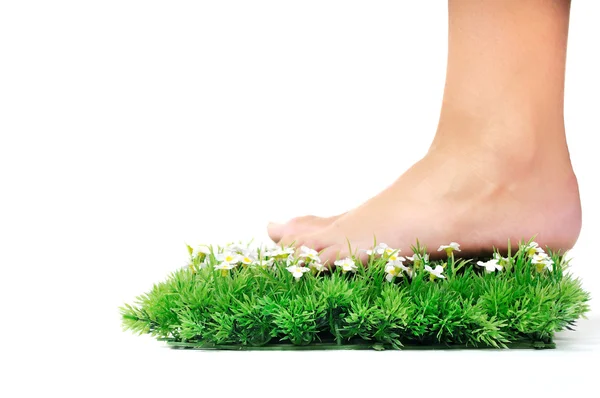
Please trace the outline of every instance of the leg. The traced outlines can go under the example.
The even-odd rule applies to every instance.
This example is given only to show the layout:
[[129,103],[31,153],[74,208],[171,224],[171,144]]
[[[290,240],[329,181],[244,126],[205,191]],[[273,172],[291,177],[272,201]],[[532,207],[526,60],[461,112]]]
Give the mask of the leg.
[[534,236],[539,243],[555,249],[570,249],[574,244],[581,228],[581,212],[577,181],[572,169],[565,137],[563,114],[564,75],[570,0],[507,0],[503,1],[449,0],[449,50],[446,83],[438,130],[428,153],[382,193],[317,231],[292,233],[282,238],[281,243],[295,242],[325,251],[323,257],[330,260],[347,255],[347,239],[354,249],[372,247],[373,238],[407,252],[417,239],[431,249],[451,241],[459,242],[465,254],[476,254],[493,246],[504,249],[509,238],[514,242]]

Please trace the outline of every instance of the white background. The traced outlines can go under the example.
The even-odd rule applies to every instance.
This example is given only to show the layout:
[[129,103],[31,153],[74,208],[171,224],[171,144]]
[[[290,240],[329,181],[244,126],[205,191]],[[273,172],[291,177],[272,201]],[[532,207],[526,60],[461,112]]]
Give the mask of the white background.
[[[434,134],[441,101],[446,59],[447,10],[446,1],[226,1],[163,2],[151,1],[20,1],[0,2],[0,271],[1,395],[5,397],[58,394],[62,396],[188,396],[204,394],[286,396],[416,394],[501,396],[520,388],[521,394],[594,396],[588,388],[596,378],[589,359],[599,363],[600,323],[596,302],[589,320],[580,322],[578,331],[559,334],[557,351],[364,352],[198,352],[169,350],[151,339],[121,332],[118,308],[186,262],[185,244],[220,243],[237,239],[267,241],[265,223],[305,214],[328,215],[346,210],[377,193],[425,153]],[[580,185],[584,215],[582,234],[573,252],[572,270],[595,297],[600,293],[597,232],[600,221],[598,184],[599,78],[600,3],[579,0],[573,4],[567,68],[566,119],[569,146]]]

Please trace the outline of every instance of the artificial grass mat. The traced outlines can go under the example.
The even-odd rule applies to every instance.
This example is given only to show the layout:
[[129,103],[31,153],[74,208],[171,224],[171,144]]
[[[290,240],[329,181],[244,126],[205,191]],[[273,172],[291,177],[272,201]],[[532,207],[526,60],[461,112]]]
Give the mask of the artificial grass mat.
[[406,259],[385,245],[378,245],[370,252],[365,267],[354,256],[327,269],[321,265],[317,253],[304,248],[300,255],[293,254],[295,248],[251,249],[239,246],[189,248],[190,264],[170,274],[166,280],[154,285],[151,290],[120,308],[124,328],[140,334],[147,333],[175,348],[239,350],[362,349],[538,348],[554,348],[553,333],[574,327],[576,321],[588,311],[589,294],[583,290],[579,281],[567,272],[569,262],[564,254],[545,251],[530,241],[521,243],[504,258],[494,249],[492,258],[454,258],[459,245],[439,247],[447,252],[443,259],[430,261],[425,248],[413,247],[414,255]]

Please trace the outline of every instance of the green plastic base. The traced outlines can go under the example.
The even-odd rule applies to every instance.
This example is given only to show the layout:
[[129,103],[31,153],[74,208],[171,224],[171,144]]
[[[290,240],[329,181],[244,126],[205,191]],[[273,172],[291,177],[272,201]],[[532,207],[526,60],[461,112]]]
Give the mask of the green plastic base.
[[[303,346],[293,345],[288,343],[274,344],[269,344],[262,346],[238,345],[212,345],[189,342],[182,342],[165,339],[160,339],[166,342],[168,346],[174,349],[215,350],[242,351],[294,351],[299,350],[303,351],[320,350],[374,350],[378,351],[387,350],[395,350],[392,346],[379,343],[375,343],[364,340],[357,340],[347,344],[337,344],[334,342],[329,342],[315,343]],[[428,345],[413,344],[405,344],[400,350],[441,350],[464,349],[496,349],[488,346],[475,347],[477,346],[432,344]],[[507,349],[556,349],[556,344],[552,341],[545,342],[541,341],[522,341],[506,344]]]

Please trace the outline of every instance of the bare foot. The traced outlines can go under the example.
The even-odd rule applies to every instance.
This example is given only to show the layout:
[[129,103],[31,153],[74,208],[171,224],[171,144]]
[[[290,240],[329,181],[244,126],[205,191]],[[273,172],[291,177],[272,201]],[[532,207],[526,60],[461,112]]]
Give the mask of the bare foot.
[[304,234],[315,232],[323,228],[328,226],[336,220],[347,213],[344,213],[340,215],[329,217],[319,217],[310,215],[301,217],[297,217],[290,220],[283,224],[275,223],[269,223],[268,227],[268,233],[270,238],[277,243],[285,236]]
[[426,156],[407,171],[391,186],[359,207],[332,221],[320,229],[293,229],[279,241],[283,244],[305,245],[323,252],[321,260],[331,262],[337,258],[349,255],[348,244],[354,249],[366,249],[372,247],[374,238],[408,254],[417,239],[432,252],[440,245],[455,241],[461,244],[462,254],[475,255],[496,247],[502,250],[507,248],[508,238],[514,243],[535,236],[537,242],[552,249],[570,249],[577,239],[581,226],[581,211],[577,181],[572,169],[566,146],[563,151],[550,150],[537,143],[520,142],[517,149],[512,143],[503,147],[498,143],[475,142],[470,145],[445,145],[433,147]]
[[272,236],[281,244],[305,245],[317,250],[325,250],[321,258],[330,261],[348,255],[348,243],[354,249],[371,248],[374,238],[406,253],[417,239],[433,252],[440,245],[455,241],[460,243],[464,254],[476,254],[491,248],[506,249],[508,239],[515,243],[535,237],[537,242],[554,250],[571,248],[577,239],[581,226],[581,210],[577,180],[572,169],[565,136],[563,110],[567,36],[569,21],[570,0],[558,0],[553,2],[509,0],[501,2],[450,0],[448,4],[449,17],[448,64],[440,120],[434,141],[427,155],[384,191],[357,208],[334,220],[321,220],[274,230]]

